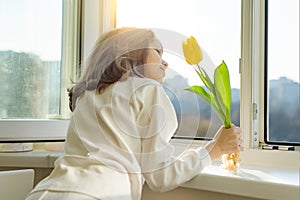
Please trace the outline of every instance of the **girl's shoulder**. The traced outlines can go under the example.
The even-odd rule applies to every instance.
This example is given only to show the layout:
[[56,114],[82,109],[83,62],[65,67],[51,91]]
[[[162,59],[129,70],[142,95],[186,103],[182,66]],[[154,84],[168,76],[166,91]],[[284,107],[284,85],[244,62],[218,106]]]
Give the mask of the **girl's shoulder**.
[[158,82],[152,79],[146,78],[130,77],[125,80],[119,81],[115,84],[114,88],[115,92],[116,90],[123,91],[129,90],[130,92],[134,92],[142,90],[147,90],[150,88],[155,88],[159,90],[162,89],[162,85]]
[[161,86],[161,84],[155,80],[148,78],[131,77],[130,77],[125,80],[124,81],[125,83],[138,85],[138,86],[142,85],[140,86],[147,85],[152,85]]

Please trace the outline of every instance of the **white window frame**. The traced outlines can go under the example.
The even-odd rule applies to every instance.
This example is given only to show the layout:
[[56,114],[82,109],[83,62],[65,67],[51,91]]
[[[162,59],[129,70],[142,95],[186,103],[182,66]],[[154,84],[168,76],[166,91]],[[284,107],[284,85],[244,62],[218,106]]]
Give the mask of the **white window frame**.
[[80,12],[76,11],[80,9],[81,0],[63,0],[63,19],[62,52],[62,56],[61,87],[61,100],[60,115],[55,117],[55,119],[41,120],[36,119],[34,120],[0,120],[0,142],[47,141],[61,141],[65,139],[67,129],[69,122],[70,113],[67,106],[62,105],[68,105],[68,95],[66,89],[72,85],[71,80],[76,80],[76,68],[73,66],[78,66],[78,57],[79,53],[78,49],[80,40],[79,39],[79,34],[78,30],[81,25],[79,21],[80,17]]
[[[284,147],[281,149],[287,149],[287,147],[292,147],[297,150],[300,150],[299,143],[295,141],[290,141],[286,142],[282,141],[267,141],[267,136],[269,127],[269,116],[268,116],[270,111],[269,107],[269,103],[265,102],[269,100],[265,98],[266,92],[268,93],[269,91],[264,91],[269,89],[265,84],[266,80],[265,79],[265,74],[267,70],[264,69],[269,66],[265,66],[263,65],[267,65],[264,59],[265,57],[265,49],[261,47],[260,54],[262,58],[259,58],[261,63],[260,64],[261,68],[257,70],[259,74],[262,77],[259,77],[259,86],[261,89],[256,94],[262,98],[257,98],[257,100],[261,108],[260,112],[259,121],[260,119],[260,123],[258,126],[260,134],[261,132],[259,139],[260,145],[262,145],[266,143],[270,145],[271,147],[274,146],[279,146]],[[260,15],[263,19],[263,22],[265,21],[266,11],[267,13],[264,1],[269,1],[269,6],[272,1],[273,0],[263,0],[263,3],[261,3],[260,8],[262,10]],[[261,32],[265,33],[265,30],[266,24],[262,23],[260,28]],[[263,39],[262,43],[265,45],[263,47],[266,45],[266,44],[264,40],[264,36],[261,34],[259,37]],[[267,106],[267,108],[264,107]]]
[[265,0],[243,0],[242,11],[242,40],[241,70],[241,128],[243,126],[245,147],[253,149],[260,149],[265,143],[264,133],[265,131],[265,114],[265,105],[264,101],[265,89],[265,36]]
[[[262,171],[266,171],[269,169],[281,169],[275,173],[283,172],[290,172],[294,177],[299,175],[299,152],[295,151],[294,152],[274,151],[261,150],[259,141],[263,143],[263,131],[264,103],[263,99],[264,79],[263,73],[264,45],[264,24],[260,17],[264,17],[264,0],[242,0],[242,7],[241,58],[240,62],[241,84],[241,125],[244,137],[244,151],[241,156],[242,162],[242,166],[247,165],[254,166],[256,170],[263,166]],[[84,31],[82,37],[85,42],[81,44],[83,55],[87,55],[100,34],[113,28],[115,16],[113,1],[107,0],[83,0],[86,11],[84,15]],[[231,187],[234,185],[239,186],[241,183],[250,187],[256,180],[251,180],[248,185],[246,180],[237,178],[234,173],[227,173],[228,177],[218,175],[218,173],[210,175],[206,173],[193,181],[195,182],[188,182],[184,187],[203,190],[207,190],[232,194],[241,195],[240,187]],[[297,186],[293,185],[283,184],[285,193],[280,193],[281,196],[277,196],[276,189],[282,186],[275,183],[266,181],[258,182],[257,186],[262,186],[259,190],[259,195],[253,195],[253,192],[246,192],[250,196],[260,198],[261,196],[266,197],[266,191],[270,198],[286,196],[286,195],[295,196],[299,194]],[[176,139],[171,141],[176,146],[184,150],[187,147],[199,147],[199,143]],[[216,188],[216,180],[229,185],[228,190],[224,191],[224,184],[221,184],[220,189]],[[203,178],[208,182],[202,184]],[[51,158],[50,154],[46,158]],[[257,108],[257,116],[255,111]],[[52,129],[52,126],[47,127]],[[8,158],[4,157],[5,161]]]
[[261,1],[257,0],[254,0],[253,7],[254,8],[253,15],[253,33],[254,31],[252,42],[253,40],[252,59],[253,64],[252,71],[253,80],[252,87],[253,96],[252,111],[253,115],[252,122],[252,128],[253,126],[252,135],[252,140],[253,148],[261,148],[262,144],[264,144],[264,93],[265,87],[264,83],[265,75],[264,64],[265,66],[265,0]]
[[281,151],[275,150],[271,151],[261,149],[264,144],[264,65],[265,27],[265,0],[242,0],[242,31],[241,40],[242,40],[240,69],[241,75],[241,125],[243,133],[244,151],[241,155],[247,158],[243,162],[253,165],[262,165],[271,166],[274,168],[280,168],[287,169],[291,167],[299,167],[299,162],[294,158],[299,158],[299,147],[295,147],[295,151]]
[[240,71],[241,75],[241,126],[243,129],[243,133],[244,148],[249,149],[258,149],[260,141],[263,141],[263,97],[264,51],[264,1],[256,0],[244,0],[242,3],[242,14],[241,53]]
[[[60,111],[61,115],[56,117],[58,119],[40,120],[0,120],[0,142],[8,143],[15,142],[28,142],[61,141],[65,141],[69,121],[70,113],[68,105],[69,98],[66,89],[70,87],[72,84],[71,80],[76,80],[80,62],[84,62],[94,45],[99,36],[103,33],[110,30],[115,27],[115,0],[64,0],[63,10],[64,14],[63,21],[63,34],[62,55],[61,94],[61,107]],[[79,9],[82,12],[78,12]]]
[[[264,1],[258,0],[242,0],[242,8],[241,57],[240,62],[241,84],[241,126],[244,134],[244,149],[259,149],[264,140],[264,109],[263,88],[264,78],[264,19],[264,5]],[[79,5],[75,2],[82,1],[82,20],[81,45],[81,59],[85,59],[90,52],[95,42],[101,34],[114,28],[116,19],[116,0],[99,0],[95,1],[81,0],[72,1],[66,0],[65,3],[69,5],[64,7],[69,9],[70,14],[64,19],[69,26],[65,36],[64,45],[69,48],[63,49],[64,56],[71,55],[70,57],[74,58],[76,53],[75,46],[78,45],[78,38],[74,37],[68,37],[72,30],[78,29],[77,24],[75,21],[78,17],[74,11]],[[24,121],[12,120],[5,121],[1,120],[0,123],[1,130],[0,135],[0,140],[14,140],[39,138],[48,140],[49,138],[53,140],[58,139],[62,140],[65,138],[68,120],[34,120],[26,121],[30,123],[30,126],[25,125]],[[62,65],[66,66],[63,72],[63,76],[68,78],[63,79],[63,88],[70,84],[69,76],[71,73],[75,81],[76,73],[75,67],[77,60],[68,60]],[[62,90],[62,105],[68,105],[68,99],[66,91]],[[69,116],[68,106],[62,108],[62,118],[67,119]]]

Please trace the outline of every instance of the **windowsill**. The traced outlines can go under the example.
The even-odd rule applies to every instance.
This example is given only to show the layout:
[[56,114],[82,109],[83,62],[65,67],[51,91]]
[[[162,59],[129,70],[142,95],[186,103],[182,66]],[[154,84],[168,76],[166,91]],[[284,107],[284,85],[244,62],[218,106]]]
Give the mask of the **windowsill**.
[[[205,169],[201,174],[190,181],[182,185],[182,187],[223,193],[261,199],[283,199],[296,200],[300,199],[299,184],[299,169],[300,163],[299,161],[300,151],[285,151],[271,150],[249,149],[241,152],[240,158],[241,156],[240,168],[238,172],[229,171],[222,169],[220,162],[213,162],[213,165]],[[178,153],[182,152],[184,149],[202,146],[204,143],[200,141],[196,142],[174,140],[173,143]]]
[[243,166],[236,172],[230,171],[225,170],[220,167],[220,164],[217,164],[207,168],[198,176],[194,179],[182,185],[182,187],[197,189],[229,194],[233,195],[237,195],[261,199],[280,199],[299,200],[299,171],[295,170],[291,170],[275,169],[261,167]]
[[28,152],[7,153],[0,153],[0,167],[6,167],[37,168],[53,168],[55,160],[63,154],[62,152],[51,152],[40,149],[39,149]]
[[[229,194],[264,199],[285,199],[294,200],[299,199],[299,152],[286,152],[262,150],[249,150],[244,152],[240,155],[242,159],[239,171],[233,172],[225,170],[220,167],[220,163],[216,162],[210,167],[206,168],[201,174],[192,180],[182,185],[181,187]],[[46,151],[42,149],[37,149],[31,152],[9,153],[0,153],[0,167],[48,168],[52,168],[54,165],[54,161],[64,153],[60,152],[56,152]]]

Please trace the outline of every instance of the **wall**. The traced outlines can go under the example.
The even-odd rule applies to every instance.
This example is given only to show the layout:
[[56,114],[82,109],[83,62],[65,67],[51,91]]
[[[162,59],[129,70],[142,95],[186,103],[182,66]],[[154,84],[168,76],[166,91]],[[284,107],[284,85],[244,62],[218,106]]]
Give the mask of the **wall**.
[[[174,190],[167,192],[162,193],[150,191],[152,190],[146,185],[145,184],[143,191],[143,195],[142,200],[167,200],[165,199],[180,200],[184,199],[193,200],[255,200],[254,198],[250,198],[232,195],[220,193],[211,192],[207,191],[184,188],[180,187]],[[34,185],[35,185],[41,180],[49,174],[51,173],[52,169],[53,168],[35,168],[35,174]],[[7,167],[2,167],[1,166],[0,171],[21,169],[22,168],[18,168],[14,167],[15,168]]]

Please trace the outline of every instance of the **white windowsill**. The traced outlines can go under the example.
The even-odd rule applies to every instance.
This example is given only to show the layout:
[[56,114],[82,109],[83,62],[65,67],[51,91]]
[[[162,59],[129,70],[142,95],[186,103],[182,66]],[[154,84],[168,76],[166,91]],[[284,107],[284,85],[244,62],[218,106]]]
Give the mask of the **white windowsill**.
[[[242,153],[241,156],[242,160],[240,170],[237,172],[232,172],[225,170],[220,167],[220,163],[215,162],[212,166],[207,168],[198,176],[192,180],[182,185],[182,187],[236,195],[262,199],[280,199],[299,200],[299,152],[281,152],[254,150],[249,150]],[[38,149],[30,152],[12,153],[0,153],[0,167],[13,167],[36,168],[52,168],[55,160],[64,153],[60,152],[52,152]],[[274,159],[275,154],[280,156],[283,160]]]
[[27,152],[7,153],[0,153],[0,167],[10,167],[39,168],[53,168],[55,160],[63,154],[62,152],[50,152],[42,150],[35,150],[33,151]]
[[298,200],[299,198],[299,171],[295,170],[291,170],[275,169],[259,167],[243,166],[237,172],[233,172],[222,169],[219,165],[214,165],[207,168],[201,174],[191,181],[186,183],[181,186],[183,187],[204,190],[248,197],[262,199],[283,200],[281,199]]
[[[228,171],[221,168],[221,162],[214,162],[212,166],[207,168],[198,176],[192,180],[182,185],[182,187],[204,190],[248,197],[262,199],[283,200],[281,199],[300,200],[299,176],[300,158],[300,151],[284,151],[252,149],[249,149],[241,152],[241,162],[240,170],[237,172]],[[181,153],[184,149],[198,147],[203,145],[203,141],[197,141],[195,142],[174,140],[172,142],[176,149],[177,153]]]

